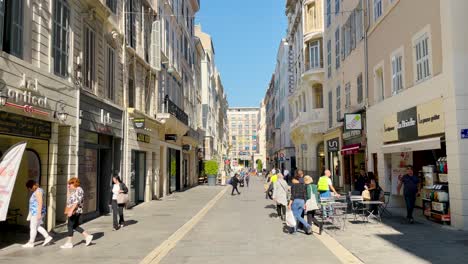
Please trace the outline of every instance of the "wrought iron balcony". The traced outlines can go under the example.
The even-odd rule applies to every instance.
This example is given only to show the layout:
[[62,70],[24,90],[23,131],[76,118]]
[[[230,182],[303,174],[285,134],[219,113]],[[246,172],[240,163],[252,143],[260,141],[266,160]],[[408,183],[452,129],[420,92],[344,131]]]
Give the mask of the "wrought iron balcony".
[[163,111],[172,115],[175,117],[184,124],[188,126],[188,115],[180,108],[173,102],[170,100],[168,95],[166,95],[164,99],[163,107]]

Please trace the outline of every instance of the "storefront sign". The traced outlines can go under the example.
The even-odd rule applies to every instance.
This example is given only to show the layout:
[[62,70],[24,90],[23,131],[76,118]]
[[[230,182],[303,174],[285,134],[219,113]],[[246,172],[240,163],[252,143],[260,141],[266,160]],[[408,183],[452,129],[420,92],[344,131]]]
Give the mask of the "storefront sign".
[[397,114],[398,128],[398,137],[400,141],[409,141],[414,140],[418,138],[418,134],[417,115],[417,109],[416,107],[412,107],[412,108],[402,111]]
[[137,141],[146,143],[150,143],[150,136],[140,133],[137,133]]
[[343,140],[347,140],[359,137],[362,135],[361,132],[361,130],[353,130],[345,132],[344,132],[342,136],[343,138]]
[[165,136],[165,140],[168,141],[177,141],[177,135],[173,134],[166,134]]
[[362,130],[362,118],[361,114],[346,114],[344,115],[345,127],[345,131],[358,130]]
[[327,143],[327,148],[328,152],[338,152],[340,147],[339,138],[333,138],[335,139],[328,140]]
[[397,116],[398,115],[394,114],[390,116],[386,118],[385,118],[384,122],[383,141],[384,142],[389,142],[398,141],[398,127],[397,129],[398,123]]
[[15,135],[38,138],[49,139],[51,136],[51,123],[44,121],[28,117],[5,112],[0,112],[0,133],[10,134]]
[[134,128],[139,129],[144,129],[145,127],[145,119],[143,118],[135,118],[133,119],[134,127]]
[[5,221],[7,214],[11,197],[20,165],[27,144],[25,141],[20,143],[16,144],[9,149],[0,160],[0,221]]
[[122,118],[123,112],[119,109],[113,106],[107,104],[91,96],[84,92],[80,93],[80,122],[81,120],[80,128],[89,131],[114,136],[121,138],[122,136]]
[[437,99],[435,100],[417,107],[418,123],[418,136],[421,137],[432,135],[440,134],[444,133],[445,129],[445,121],[443,107],[443,99]]

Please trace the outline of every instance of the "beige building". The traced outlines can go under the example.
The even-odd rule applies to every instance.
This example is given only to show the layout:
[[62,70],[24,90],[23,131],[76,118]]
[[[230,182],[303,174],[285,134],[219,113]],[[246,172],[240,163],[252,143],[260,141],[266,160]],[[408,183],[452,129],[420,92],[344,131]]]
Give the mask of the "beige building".
[[[465,94],[466,74],[458,70],[466,67],[466,58],[468,43],[466,26],[467,19],[463,12],[468,6],[465,1],[419,1],[374,1],[370,11],[368,37],[369,98],[368,121],[368,150],[369,168],[377,173],[382,186],[393,194],[394,202],[402,204],[402,198],[395,190],[399,174],[404,174],[404,166],[412,163],[417,174],[426,166],[432,166],[439,173],[421,175],[423,189],[417,203],[423,210],[424,215],[445,222],[451,221],[452,225],[458,228],[467,229],[468,223],[468,199],[466,171],[466,152],[468,142],[463,139],[465,134],[467,101]],[[435,199],[429,195],[435,188],[440,193],[449,193],[449,200]],[[424,4],[424,12],[420,12],[420,6]]]
[[259,114],[260,109],[257,107],[230,107],[227,113],[229,133],[230,140],[229,138],[230,151],[229,156],[231,159],[231,163],[232,167],[243,166],[255,167],[254,160],[255,155],[259,153],[257,138],[258,136],[257,130]]
[[289,81],[288,86],[291,121],[290,125],[292,141],[295,147],[296,167],[303,170],[308,174],[316,178],[324,171],[324,165],[323,134],[325,130],[325,115],[323,95],[323,90],[325,78],[325,73],[323,59],[323,31],[323,1],[297,1],[289,0],[286,5],[286,13],[288,20],[287,42],[290,48],[289,53]]

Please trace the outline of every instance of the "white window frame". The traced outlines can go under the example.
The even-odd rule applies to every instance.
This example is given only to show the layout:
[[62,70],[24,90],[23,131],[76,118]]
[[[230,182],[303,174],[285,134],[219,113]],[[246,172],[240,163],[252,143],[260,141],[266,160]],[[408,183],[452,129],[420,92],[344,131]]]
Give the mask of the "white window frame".
[[[375,103],[377,103],[383,101],[385,98],[385,73],[384,64],[382,60],[381,62],[376,65],[373,69],[374,85],[374,99]],[[378,71],[381,70],[382,74],[382,86],[380,91],[378,93],[377,90],[378,86],[377,71]],[[378,95],[382,95],[381,96],[379,99]]]
[[[401,92],[405,87],[405,68],[404,53],[404,49],[405,48],[401,47],[396,50],[390,55],[391,76],[392,90],[392,95],[395,95]],[[399,72],[395,72],[396,68],[399,65],[393,63],[397,63],[397,58],[400,58],[400,67]],[[400,88],[396,86],[397,82],[401,84]]]
[[[419,32],[414,35],[412,39],[412,43],[413,71],[413,79],[415,84],[417,84],[425,81],[431,78],[432,78],[433,73],[432,56],[432,45],[431,41],[432,39],[430,26],[428,24],[426,27]],[[428,65],[429,75],[422,77],[424,78],[418,79],[418,64],[416,50],[416,46],[422,39],[427,37],[427,44],[428,54],[423,58],[421,58],[421,61],[427,59],[428,61]]]
[[[320,41],[316,40],[318,41],[312,41],[309,46],[309,65],[310,69],[314,69],[321,68],[321,64],[320,47]],[[318,57],[314,61],[312,55],[315,54],[316,56],[313,57]],[[317,52],[312,52],[315,51]]]
[[[378,21],[381,16],[382,18],[383,12],[383,0],[373,0],[373,20],[374,22]],[[377,12],[379,5],[380,7],[380,13],[377,17]]]
[[348,109],[351,105],[351,83],[349,82],[345,84],[345,108]]

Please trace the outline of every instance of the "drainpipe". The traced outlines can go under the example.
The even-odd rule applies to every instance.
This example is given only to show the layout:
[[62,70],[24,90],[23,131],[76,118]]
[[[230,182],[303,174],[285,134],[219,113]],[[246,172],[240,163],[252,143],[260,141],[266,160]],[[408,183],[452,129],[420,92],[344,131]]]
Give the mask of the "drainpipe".
[[[365,27],[364,36],[364,51],[365,55],[364,57],[365,71],[365,75],[366,83],[365,87],[366,92],[365,103],[364,107],[366,111],[366,121],[364,125],[364,127],[367,131],[367,109],[369,105],[369,72],[368,51],[368,31],[370,27],[370,16],[369,12],[370,4],[370,0],[366,0],[366,5],[365,14],[363,9],[363,14],[367,15],[367,23]],[[365,164],[366,168],[368,169],[368,162],[369,158],[368,147],[366,147],[365,153],[366,151]],[[367,132],[366,134],[365,132],[366,136],[367,138]]]

